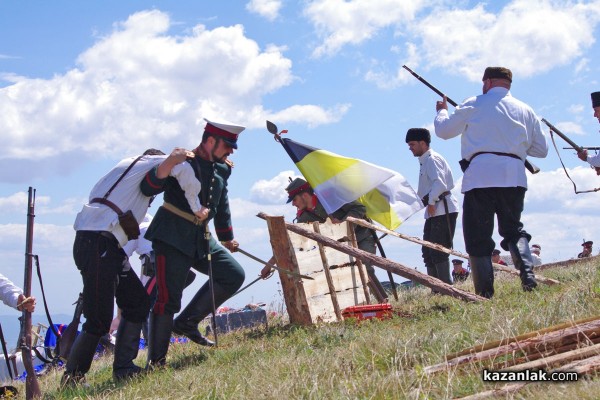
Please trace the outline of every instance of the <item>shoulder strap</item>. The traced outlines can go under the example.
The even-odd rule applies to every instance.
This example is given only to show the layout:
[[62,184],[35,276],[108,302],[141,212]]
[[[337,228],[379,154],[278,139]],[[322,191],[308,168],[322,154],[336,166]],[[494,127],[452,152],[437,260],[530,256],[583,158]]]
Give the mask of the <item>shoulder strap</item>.
[[131,169],[143,156],[143,154],[139,156],[127,167],[127,168],[121,175],[118,179],[106,193],[104,196],[104,199],[107,199],[111,193],[117,185],[125,176]]

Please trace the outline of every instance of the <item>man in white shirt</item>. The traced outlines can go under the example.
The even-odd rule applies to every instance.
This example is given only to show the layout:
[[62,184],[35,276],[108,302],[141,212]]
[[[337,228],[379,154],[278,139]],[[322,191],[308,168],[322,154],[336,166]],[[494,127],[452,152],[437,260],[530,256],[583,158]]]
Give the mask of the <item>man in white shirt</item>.
[[[600,153],[593,156],[588,156],[588,151],[584,149],[582,152],[578,153],[578,156],[581,160],[586,161],[593,167],[596,169],[596,173],[600,175]],[[594,117],[597,118],[600,124],[600,91],[591,93],[592,107],[594,111]]]
[[135,225],[139,236],[139,224],[146,215],[152,196],[143,195],[138,186],[149,170],[155,167],[164,174],[176,177],[186,192],[185,197],[199,219],[207,214],[197,199],[200,186],[189,163],[182,163],[193,153],[177,147],[168,157],[158,150],[150,149],[138,158],[128,158],[121,161],[92,188],[88,202],[78,214],[74,223],[76,234],[73,250],[74,261],[82,276],[83,282],[83,313],[86,319],[69,355],[61,384],[65,386],[72,386],[82,382],[90,367],[100,338],[109,332],[114,313],[114,301],[122,311],[122,317],[117,331],[113,367],[113,380],[123,380],[140,373],[142,369],[133,363],[138,353],[141,328],[150,311],[150,299],[144,287],[130,265],[123,247],[128,241],[137,238],[136,232],[126,232],[123,221],[119,217],[119,213],[132,212],[131,225]]
[[533,264],[529,246],[531,236],[523,228],[521,220],[527,183],[524,164],[527,156],[546,157],[548,150],[548,142],[538,117],[528,105],[514,98],[509,91],[512,83],[512,71],[502,67],[487,67],[483,76],[483,94],[469,99],[457,107],[452,115],[448,114],[446,98],[436,104],[437,115],[434,121],[436,135],[441,138],[448,139],[461,135],[461,154],[465,163],[462,190],[464,194],[463,211],[463,230],[466,248],[469,256],[476,293],[489,298],[494,294],[494,278],[491,257],[495,244],[493,239],[494,217],[497,216],[502,249],[510,251],[515,266],[519,269],[523,289],[528,292],[537,286],[532,270]]
[[[407,131],[406,142],[414,156],[419,158],[420,168],[418,194],[426,207],[424,216],[426,220],[424,226],[423,240],[438,244],[452,249],[458,211],[458,202],[451,192],[454,187],[452,172],[446,160],[439,154],[430,148],[431,136],[429,130],[422,128],[412,128]],[[448,284],[452,284],[450,272],[449,254],[423,246],[422,255],[428,275],[436,278]]]

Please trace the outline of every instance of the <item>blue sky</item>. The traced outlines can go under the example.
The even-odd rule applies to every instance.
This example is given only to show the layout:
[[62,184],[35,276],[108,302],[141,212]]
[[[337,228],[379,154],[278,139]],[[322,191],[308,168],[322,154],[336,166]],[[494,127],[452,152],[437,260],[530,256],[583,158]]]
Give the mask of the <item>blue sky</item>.
[[[243,248],[266,260],[271,256],[265,222],[255,217],[259,211],[293,218],[294,210],[284,202],[287,177],[299,174],[289,158],[264,127],[266,118],[274,122],[294,140],[350,157],[362,159],[400,172],[416,188],[419,164],[403,142],[407,128],[432,126],[437,96],[400,67],[405,63],[457,101],[481,93],[481,74],[487,65],[511,67],[514,76],[512,92],[582,146],[598,146],[598,121],[593,118],[589,94],[600,89],[599,0],[574,2],[522,0],[481,3],[471,1],[335,0],[301,1],[130,1],[5,1],[0,2],[0,138],[4,144],[0,159],[0,250],[3,259],[2,272],[21,285],[23,280],[27,187],[37,188],[34,254],[39,254],[51,312],[70,314],[82,282],[72,260],[73,222],[94,183],[119,160],[153,146],[168,151],[175,147],[195,148],[201,137],[204,117],[226,119],[248,127],[240,137],[230,189],[235,235]],[[525,228],[542,247],[542,258],[546,262],[572,258],[580,251],[582,240],[600,240],[596,193],[575,195],[553,148],[546,159],[532,159],[543,171],[529,180],[524,217]],[[282,299],[277,277],[255,285],[225,305],[239,308],[250,302],[278,302]],[[561,156],[580,189],[600,187],[600,178],[557,138]],[[383,243],[389,258],[423,271],[419,245],[387,237]],[[445,141],[434,137],[431,147],[446,157],[454,172],[460,202],[460,139]],[[421,236],[423,219],[420,211],[397,230],[410,236]],[[250,282],[259,272],[261,266],[239,254]],[[454,248],[464,251],[460,222]],[[185,295],[186,302],[203,280],[199,279]]]

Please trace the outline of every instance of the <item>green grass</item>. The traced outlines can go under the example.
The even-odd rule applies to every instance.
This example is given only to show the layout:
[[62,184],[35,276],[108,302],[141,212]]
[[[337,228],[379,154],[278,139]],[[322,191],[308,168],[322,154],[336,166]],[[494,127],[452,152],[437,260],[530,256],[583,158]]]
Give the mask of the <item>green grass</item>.
[[[391,304],[405,316],[357,324],[354,320],[312,327],[291,326],[280,320],[270,322],[269,327],[237,332],[219,336],[219,349],[206,349],[192,343],[171,345],[167,368],[153,372],[125,384],[114,384],[111,380],[111,356],[95,361],[88,376],[89,387],[76,390],[59,391],[61,370],[52,371],[38,379],[45,399],[361,399],[441,399],[461,397],[502,386],[481,382],[481,371],[485,364],[473,364],[432,375],[423,373],[423,367],[443,362],[445,355],[476,345],[583,318],[600,315],[600,275],[598,265],[589,263],[567,268],[545,270],[544,275],[561,281],[562,285],[552,286],[542,285],[532,293],[523,292],[517,279],[500,273],[496,278],[496,294],[493,300],[483,303],[467,303],[451,298],[431,295],[429,289],[423,287],[400,293],[400,300]],[[592,377],[575,383],[548,383],[530,384],[509,398],[537,399],[596,399],[600,390],[600,379]],[[141,351],[137,363],[144,366],[146,352]],[[460,285],[467,290],[474,290],[470,281]],[[19,383],[20,394],[24,399],[25,387]]]

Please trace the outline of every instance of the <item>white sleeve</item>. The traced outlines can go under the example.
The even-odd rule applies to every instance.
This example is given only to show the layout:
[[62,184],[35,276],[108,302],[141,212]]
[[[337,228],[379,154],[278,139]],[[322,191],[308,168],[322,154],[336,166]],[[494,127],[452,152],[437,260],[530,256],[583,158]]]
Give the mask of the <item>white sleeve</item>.
[[593,167],[600,167],[600,154],[591,155],[590,156],[588,151],[588,153],[587,162]]
[[14,285],[12,281],[5,277],[4,275],[0,274],[0,299],[8,306],[17,309],[17,304],[19,295],[23,294],[22,290],[18,287]]
[[201,205],[199,198],[199,194],[201,189],[201,185],[194,172],[190,164],[186,162],[183,162],[173,167],[169,175],[176,178],[181,188],[184,190],[185,196],[193,213],[200,211]]

